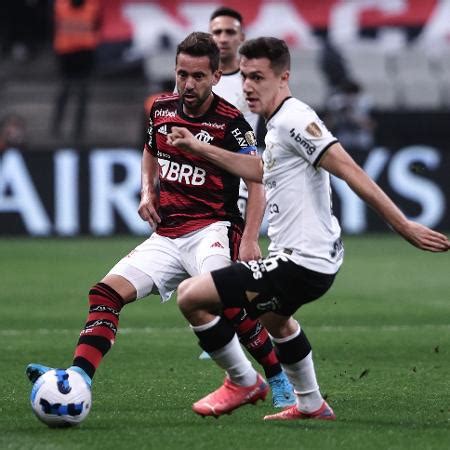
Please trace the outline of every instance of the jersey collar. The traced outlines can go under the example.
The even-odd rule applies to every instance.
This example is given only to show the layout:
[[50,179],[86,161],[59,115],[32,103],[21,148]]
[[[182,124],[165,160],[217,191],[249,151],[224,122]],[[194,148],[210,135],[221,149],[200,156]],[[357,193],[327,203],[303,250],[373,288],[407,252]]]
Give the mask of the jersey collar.
[[285,97],[282,101],[271,115],[267,118],[266,123],[270,121],[276,114],[281,108],[287,100],[288,100],[293,97],[291,96]]
[[225,76],[231,76],[237,74],[240,70],[239,68],[231,72],[224,73],[223,72],[221,76],[223,77],[223,76],[227,77]]

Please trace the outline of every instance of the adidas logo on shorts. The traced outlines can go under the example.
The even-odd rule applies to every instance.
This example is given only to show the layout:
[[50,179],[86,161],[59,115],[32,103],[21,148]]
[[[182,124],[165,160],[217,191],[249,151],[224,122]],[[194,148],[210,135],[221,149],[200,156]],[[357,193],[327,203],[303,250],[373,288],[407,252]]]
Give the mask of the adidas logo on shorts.
[[211,245],[211,248],[222,248],[223,250],[224,246],[218,241],[217,241]]

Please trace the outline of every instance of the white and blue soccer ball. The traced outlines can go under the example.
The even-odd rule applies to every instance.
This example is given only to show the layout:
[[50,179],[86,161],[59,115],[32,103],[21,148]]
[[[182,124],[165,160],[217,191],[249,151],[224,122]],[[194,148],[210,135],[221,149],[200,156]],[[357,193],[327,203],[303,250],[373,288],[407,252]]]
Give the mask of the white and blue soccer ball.
[[91,408],[92,399],[90,387],[79,373],[70,369],[53,369],[40,376],[33,386],[30,397],[31,405],[34,412],[39,419],[50,427],[68,427],[77,425],[86,418]]

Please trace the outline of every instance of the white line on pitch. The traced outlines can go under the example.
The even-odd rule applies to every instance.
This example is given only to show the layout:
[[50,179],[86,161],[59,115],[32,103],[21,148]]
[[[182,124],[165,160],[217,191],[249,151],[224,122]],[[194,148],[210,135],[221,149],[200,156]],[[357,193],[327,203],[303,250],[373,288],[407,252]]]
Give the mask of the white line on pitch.
[[[375,330],[378,332],[400,332],[413,330],[419,330],[424,331],[425,329],[439,331],[450,331],[450,325],[444,324],[413,324],[409,325],[332,325],[322,325],[316,326],[312,325],[308,325],[304,328],[311,331],[332,333],[341,332],[363,332]],[[58,329],[41,328],[37,329],[6,329],[0,330],[0,336],[37,335],[43,335],[74,334],[79,333],[80,329]],[[125,334],[156,334],[191,333],[190,327],[186,326],[181,327],[143,327],[139,328],[131,327],[120,328],[118,333]]]

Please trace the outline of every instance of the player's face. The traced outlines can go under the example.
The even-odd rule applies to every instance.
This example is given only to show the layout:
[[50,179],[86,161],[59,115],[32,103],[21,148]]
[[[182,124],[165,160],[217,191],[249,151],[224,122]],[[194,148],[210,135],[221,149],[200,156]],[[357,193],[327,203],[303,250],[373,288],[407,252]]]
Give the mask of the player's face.
[[226,16],[219,16],[210,21],[210,31],[220,51],[220,57],[221,61],[230,61],[237,57],[238,48],[243,42],[245,37],[241,29],[241,26],[238,20],[232,17]]
[[280,74],[275,73],[271,66],[269,58],[256,58],[248,59],[242,55],[240,62],[240,69],[243,82],[243,89],[246,100],[250,110],[265,117],[269,117],[276,108],[279,102],[280,92],[287,87],[287,82],[289,75],[289,71],[285,71]]
[[219,82],[221,71],[212,72],[208,56],[197,57],[181,53],[177,56],[176,67],[176,83],[178,92],[182,100],[185,112],[192,115],[199,116],[206,112],[210,105],[213,98],[212,91],[212,87]]

